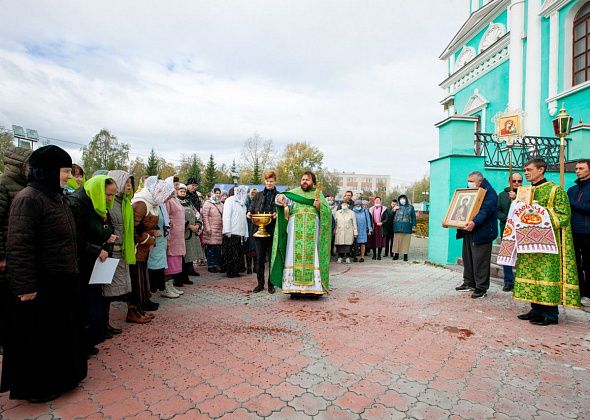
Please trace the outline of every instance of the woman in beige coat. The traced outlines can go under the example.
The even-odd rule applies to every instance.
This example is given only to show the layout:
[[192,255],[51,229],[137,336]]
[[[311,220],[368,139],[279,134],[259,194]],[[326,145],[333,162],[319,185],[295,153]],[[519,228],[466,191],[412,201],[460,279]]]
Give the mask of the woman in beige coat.
[[[334,214],[336,228],[335,229],[335,241],[334,241],[338,255],[338,262],[342,264],[344,256],[349,254],[355,239],[358,234],[356,219],[354,212],[349,208],[349,204],[345,202],[346,203],[342,203],[341,209]],[[346,257],[346,263],[350,263],[350,258]]]

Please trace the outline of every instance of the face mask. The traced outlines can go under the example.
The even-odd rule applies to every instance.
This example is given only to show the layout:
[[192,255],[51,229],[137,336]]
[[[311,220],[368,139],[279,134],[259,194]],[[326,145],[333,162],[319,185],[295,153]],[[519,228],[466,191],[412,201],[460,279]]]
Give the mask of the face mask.
[[334,205],[334,202],[332,201],[328,201],[328,203],[330,206]]
[[399,203],[400,205],[404,205],[406,204],[406,200],[404,199],[400,199]]
[[468,188],[474,188],[478,187],[476,185],[476,183],[472,182],[468,182]]
[[361,207],[362,206],[358,205],[354,207],[357,209],[361,209]]
[[342,204],[342,209],[345,210],[349,208],[348,204]]

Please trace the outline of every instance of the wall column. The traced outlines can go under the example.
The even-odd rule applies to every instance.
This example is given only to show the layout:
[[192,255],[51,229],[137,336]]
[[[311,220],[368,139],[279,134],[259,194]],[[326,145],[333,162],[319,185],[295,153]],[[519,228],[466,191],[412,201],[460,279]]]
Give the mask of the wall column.
[[528,7],[527,44],[526,67],[525,94],[525,108],[526,114],[525,128],[529,135],[540,135],[540,115],[541,93],[541,28],[541,17],[539,16],[541,3],[535,0],[528,0]]
[[512,0],[509,9],[509,20],[510,42],[509,47],[510,51],[509,66],[509,97],[508,108],[513,109],[522,109],[523,66],[523,57],[524,53],[523,48],[524,14],[524,0]]

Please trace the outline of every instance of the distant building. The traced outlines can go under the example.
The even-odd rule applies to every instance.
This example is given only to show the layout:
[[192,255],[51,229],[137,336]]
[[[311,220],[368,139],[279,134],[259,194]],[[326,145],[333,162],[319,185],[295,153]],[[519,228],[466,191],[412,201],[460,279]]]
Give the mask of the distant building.
[[389,175],[375,174],[361,174],[353,172],[338,172],[334,174],[337,179],[338,190],[337,199],[342,198],[345,192],[349,190],[353,192],[353,197],[364,192],[379,192],[386,196],[391,190],[391,180]]

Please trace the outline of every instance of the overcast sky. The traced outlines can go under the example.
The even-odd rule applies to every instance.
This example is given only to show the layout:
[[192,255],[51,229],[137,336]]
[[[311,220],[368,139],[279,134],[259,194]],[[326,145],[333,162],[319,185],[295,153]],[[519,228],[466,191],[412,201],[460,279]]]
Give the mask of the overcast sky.
[[273,140],[278,149],[293,141],[306,141],[322,149],[325,163],[331,169],[392,175],[393,183],[410,182],[427,172],[429,160],[437,155],[437,133],[433,124],[444,117],[439,102],[445,95],[438,85],[445,77],[445,66],[437,58],[467,17],[467,0],[272,0],[62,1],[0,0],[0,125],[9,126],[15,124],[37,129],[40,135],[85,143],[103,127],[131,145],[131,157],[147,155],[152,147],[168,160],[178,159],[181,153],[198,153],[204,161],[212,152],[219,162],[239,161],[243,141],[254,133]]

